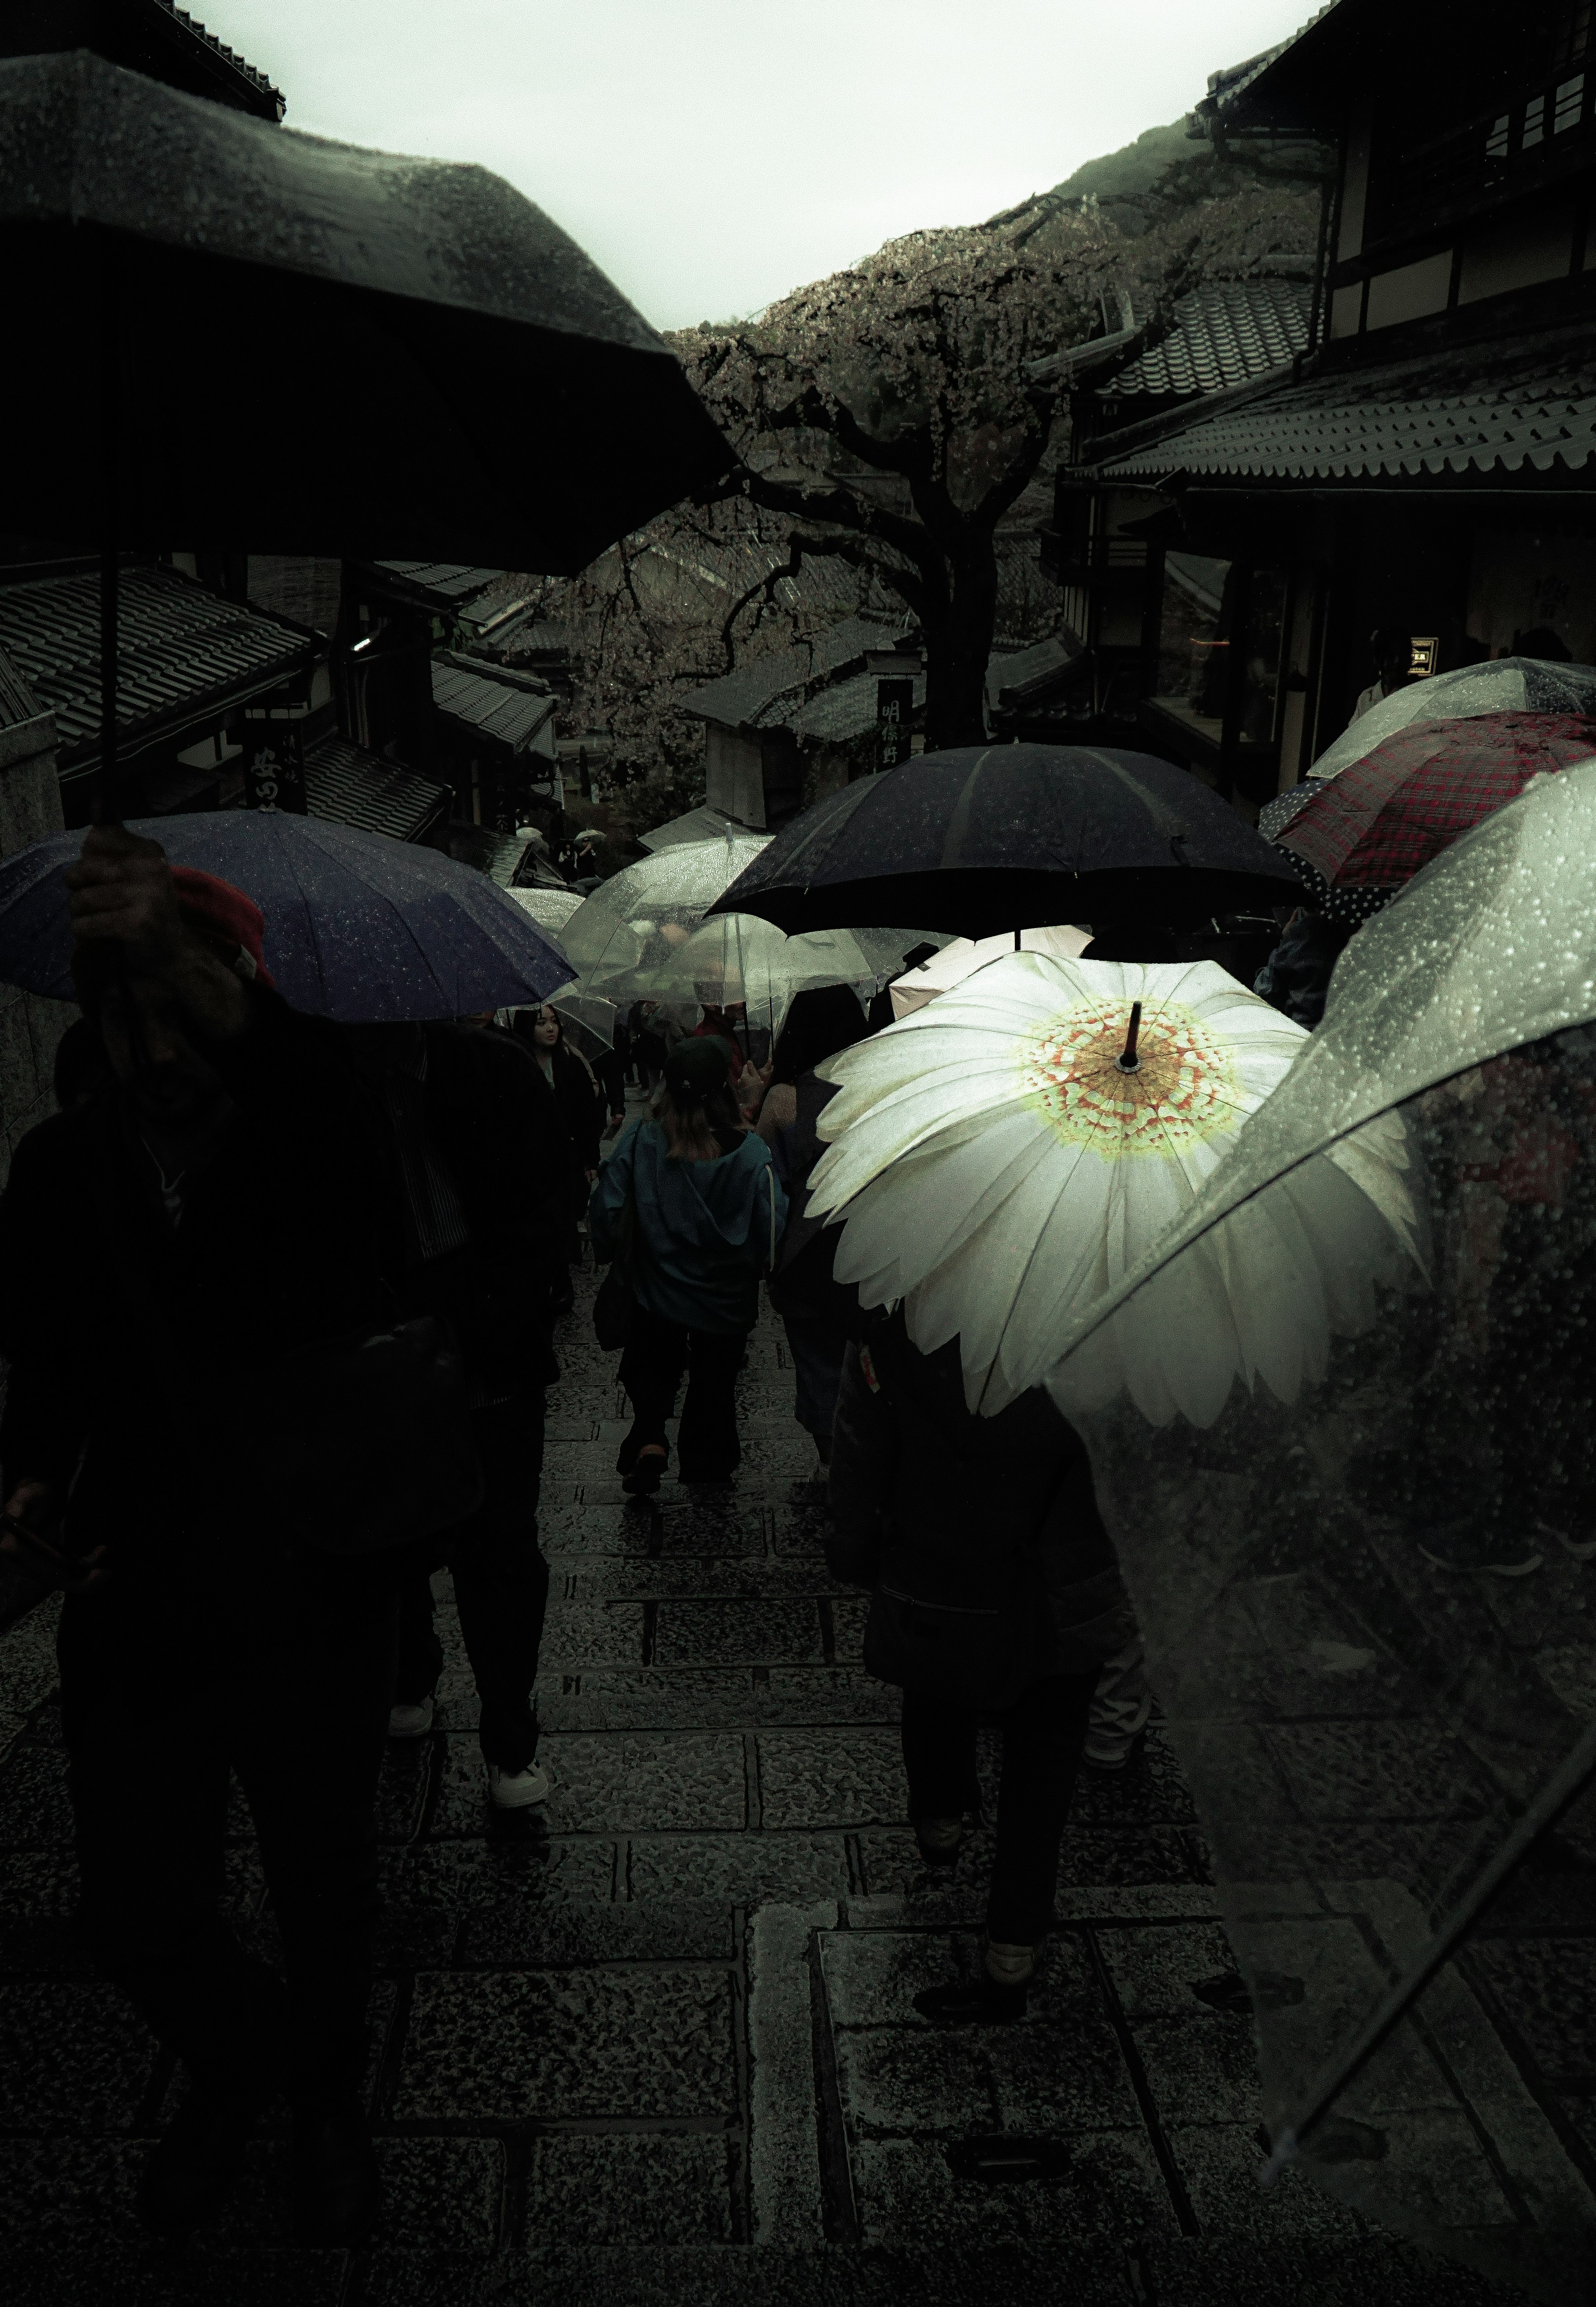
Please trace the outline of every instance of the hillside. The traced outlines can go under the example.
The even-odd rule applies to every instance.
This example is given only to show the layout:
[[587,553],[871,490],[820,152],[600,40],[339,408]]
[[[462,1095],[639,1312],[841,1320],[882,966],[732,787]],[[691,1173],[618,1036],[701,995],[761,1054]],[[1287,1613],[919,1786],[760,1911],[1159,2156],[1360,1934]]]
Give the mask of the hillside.
[[1188,135],[1186,116],[1175,122],[1146,130],[1131,143],[1117,150],[1085,162],[1051,190],[1054,197],[1077,199],[1092,194],[1099,198],[1132,196],[1148,191],[1170,164],[1191,159],[1195,142]]

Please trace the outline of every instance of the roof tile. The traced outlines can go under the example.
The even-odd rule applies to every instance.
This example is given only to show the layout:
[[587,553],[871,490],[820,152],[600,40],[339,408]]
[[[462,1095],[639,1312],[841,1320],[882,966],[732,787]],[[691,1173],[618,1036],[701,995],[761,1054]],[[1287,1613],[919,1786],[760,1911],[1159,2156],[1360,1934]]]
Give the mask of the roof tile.
[[308,815],[321,819],[411,841],[445,812],[451,798],[450,789],[336,735],[325,738],[306,750],[305,765]]
[[[118,737],[139,739],[167,722],[180,724],[265,688],[309,661],[311,639],[261,609],[225,598],[167,566],[126,566],[118,573]],[[97,753],[99,728],[98,573],[90,571],[33,579],[0,587],[0,645],[43,708],[54,708],[65,766]]]
[[1286,364],[1307,350],[1312,299],[1311,284],[1278,278],[1209,283],[1177,301],[1171,332],[1098,389],[1102,398],[1206,394],[1245,382]]
[[1341,369],[1205,415],[1198,407],[1183,424],[1123,455],[1107,457],[1101,471],[1113,478],[1154,477],[1178,472],[1262,479],[1305,480],[1585,468],[1596,455],[1596,347],[1586,332],[1567,331],[1546,341],[1538,354],[1520,339],[1492,356],[1476,346],[1384,366]]

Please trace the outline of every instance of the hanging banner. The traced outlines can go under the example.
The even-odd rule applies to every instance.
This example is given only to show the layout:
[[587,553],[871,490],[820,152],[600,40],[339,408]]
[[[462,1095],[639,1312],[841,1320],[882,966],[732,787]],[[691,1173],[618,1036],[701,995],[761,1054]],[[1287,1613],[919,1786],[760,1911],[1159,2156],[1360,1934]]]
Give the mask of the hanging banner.
[[302,721],[285,719],[245,721],[244,769],[245,804],[249,809],[307,815]]
[[912,679],[886,678],[877,681],[878,710],[877,724],[880,769],[887,770],[910,759],[910,724],[913,709],[914,684]]

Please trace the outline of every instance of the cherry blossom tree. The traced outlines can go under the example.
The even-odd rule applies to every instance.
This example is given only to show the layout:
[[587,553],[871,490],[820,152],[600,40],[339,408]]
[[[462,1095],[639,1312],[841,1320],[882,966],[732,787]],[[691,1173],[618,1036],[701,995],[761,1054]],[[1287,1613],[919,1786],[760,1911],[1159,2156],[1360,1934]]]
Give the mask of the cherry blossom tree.
[[923,231],[894,242],[857,266],[797,291],[748,324],[683,331],[674,345],[736,453],[721,493],[785,522],[788,577],[815,559],[832,556],[862,572],[903,604],[922,627],[927,652],[926,743],[929,749],[982,741],[982,698],[1000,594],[996,532],[1039,473],[1069,383],[1048,358],[1093,333],[1118,236],[1090,212],[1076,208],[1023,238],[1000,227]]

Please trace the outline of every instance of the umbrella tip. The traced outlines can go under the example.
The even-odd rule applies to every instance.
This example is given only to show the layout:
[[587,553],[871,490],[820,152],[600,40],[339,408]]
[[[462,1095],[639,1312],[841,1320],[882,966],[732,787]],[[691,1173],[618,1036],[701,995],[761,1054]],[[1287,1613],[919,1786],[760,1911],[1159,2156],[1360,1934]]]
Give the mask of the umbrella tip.
[[1132,1004],[1125,1048],[1115,1062],[1120,1071],[1128,1074],[1139,1070],[1139,1058],[1137,1054],[1137,1042],[1143,1004],[1138,999]]

